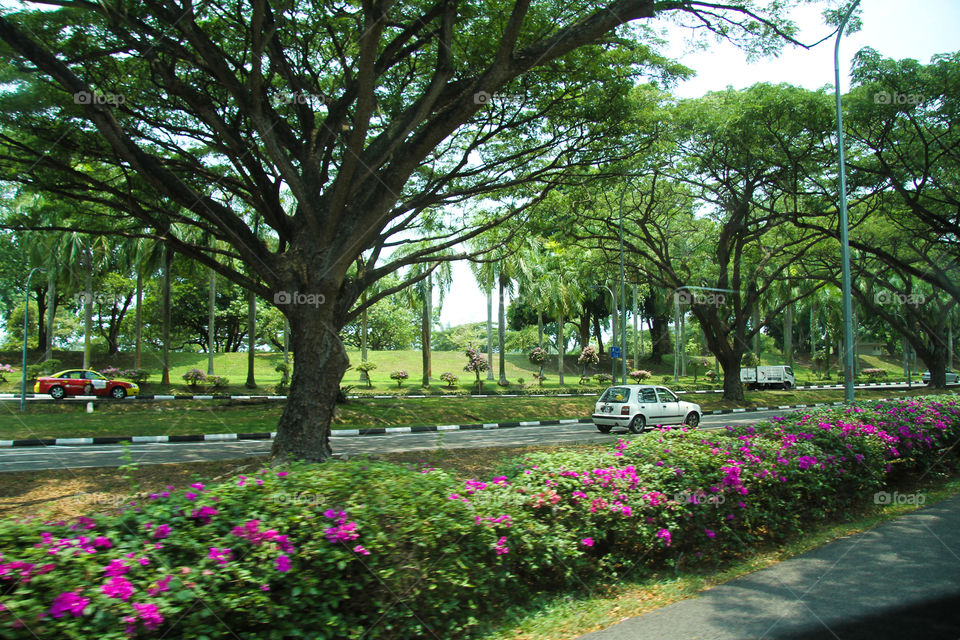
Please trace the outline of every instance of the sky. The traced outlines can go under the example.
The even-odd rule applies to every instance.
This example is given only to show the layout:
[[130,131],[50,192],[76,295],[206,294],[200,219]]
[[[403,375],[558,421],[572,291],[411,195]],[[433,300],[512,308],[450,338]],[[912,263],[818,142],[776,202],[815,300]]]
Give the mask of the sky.
[[[840,82],[842,91],[849,90],[849,71],[852,57],[861,48],[869,46],[887,58],[914,58],[926,64],[932,55],[960,50],[960,1],[956,0],[861,0],[862,29],[858,32],[844,37],[840,46]],[[834,37],[809,50],[792,47],[785,48],[779,57],[747,63],[745,53],[730,44],[718,44],[705,51],[688,51],[683,33],[671,31],[671,48],[667,54],[696,71],[696,76],[679,84],[674,90],[675,95],[686,98],[698,97],[710,91],[731,87],[741,89],[759,82],[786,82],[809,89],[816,89],[834,84]],[[445,327],[486,320],[486,297],[476,284],[466,263],[453,263],[453,285],[445,297],[440,316],[441,325]],[[791,15],[801,29],[798,40],[805,43],[813,43],[828,35],[832,29],[824,24],[821,16],[826,3],[798,6]],[[494,318],[498,315],[494,296]]]

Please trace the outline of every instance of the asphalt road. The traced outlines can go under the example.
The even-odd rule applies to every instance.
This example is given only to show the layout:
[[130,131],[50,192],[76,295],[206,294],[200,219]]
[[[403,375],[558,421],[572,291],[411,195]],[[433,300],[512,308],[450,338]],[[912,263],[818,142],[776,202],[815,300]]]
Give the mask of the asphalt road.
[[[145,443],[126,446],[110,445],[59,446],[16,448],[0,451],[0,472],[6,472],[93,467],[116,467],[127,463],[123,456],[128,450],[135,464],[177,463],[262,456],[269,453],[271,442],[262,440],[252,441],[181,443]],[[544,444],[610,442],[627,433],[625,429],[616,428],[608,434],[600,434],[592,424],[557,424],[541,426],[499,429],[360,436],[332,436],[332,446],[336,454],[356,455],[453,448],[467,448],[501,446],[523,446]],[[787,412],[776,410],[738,414],[704,416],[700,427],[706,429],[735,424],[750,424]]]

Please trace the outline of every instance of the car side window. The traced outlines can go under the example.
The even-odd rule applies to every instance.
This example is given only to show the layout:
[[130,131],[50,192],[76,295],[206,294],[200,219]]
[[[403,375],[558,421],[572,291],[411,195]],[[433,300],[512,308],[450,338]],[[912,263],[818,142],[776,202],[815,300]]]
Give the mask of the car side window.
[[646,388],[641,390],[641,402],[648,403],[656,403],[657,399],[656,395],[653,389]]
[[84,376],[82,371],[75,371],[70,373],[69,378],[72,379],[83,379]]
[[677,397],[673,393],[666,389],[658,388],[657,392],[660,398],[660,402],[677,402]]

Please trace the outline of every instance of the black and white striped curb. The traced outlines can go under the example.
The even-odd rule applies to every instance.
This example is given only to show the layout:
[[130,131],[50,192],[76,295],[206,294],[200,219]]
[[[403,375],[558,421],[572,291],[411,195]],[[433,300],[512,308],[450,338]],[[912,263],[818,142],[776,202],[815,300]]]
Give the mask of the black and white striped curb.
[[[23,447],[102,445],[126,443],[136,444],[151,443],[216,442],[246,440],[270,440],[276,436],[276,432],[259,432],[253,433],[150,436],[107,436],[10,440],[0,440],[0,448]],[[592,424],[592,418],[573,418],[569,419],[460,424],[429,426],[383,427],[356,429],[335,429],[331,431],[331,437],[339,437],[422,433],[473,430],[487,430],[556,425],[581,424]],[[737,414],[776,410],[785,410],[842,406],[844,402],[822,403],[711,410],[703,412],[703,415]]]

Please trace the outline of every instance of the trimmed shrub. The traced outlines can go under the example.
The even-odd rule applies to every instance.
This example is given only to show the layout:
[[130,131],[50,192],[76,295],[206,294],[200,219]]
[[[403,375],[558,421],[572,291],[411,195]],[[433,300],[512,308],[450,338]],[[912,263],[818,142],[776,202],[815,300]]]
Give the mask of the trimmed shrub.
[[635,383],[639,383],[643,381],[652,377],[652,372],[645,370],[635,370],[628,373],[628,376],[633,379]]
[[612,383],[613,377],[611,374],[603,373],[599,373],[592,376],[597,383],[602,385]]
[[95,637],[113,640],[131,636],[179,638],[218,637],[223,619],[238,638],[264,640],[304,637],[367,638],[467,637],[479,622],[540,590],[580,585],[596,576],[609,580],[630,571],[658,571],[684,563],[708,563],[741,554],[758,541],[784,539],[857,506],[874,504],[892,465],[918,472],[957,464],[960,410],[955,396],[869,403],[775,419],[766,425],[729,427],[713,432],[664,427],[598,452],[564,451],[527,455],[490,480],[457,481],[442,471],[360,461],[278,467],[209,487],[197,482],[184,489],[141,496],[118,515],[79,518],[70,522],[41,522],[36,519],[0,522],[0,594],[0,636],[15,640],[38,637]]
[[144,369],[135,369],[122,370],[117,373],[119,377],[128,379],[140,385],[146,382],[150,375],[148,371]]
[[195,368],[189,370],[182,375],[182,379],[187,382],[190,387],[195,387],[205,381],[207,377],[204,371]]
[[446,383],[448,388],[452,388],[455,387],[459,377],[449,372],[445,372],[440,375],[440,380]]
[[398,387],[402,386],[402,382],[408,378],[409,378],[409,373],[404,370],[397,370],[390,373],[390,378],[397,381]]
[[0,364],[0,382],[6,382],[7,380],[6,376],[13,374],[14,370],[10,364]]
[[227,377],[214,375],[212,376],[206,376],[205,383],[214,389],[221,389],[229,385],[229,380]]
[[862,374],[872,381],[883,379],[887,379],[887,372],[885,369],[877,368],[866,368],[861,371]]

